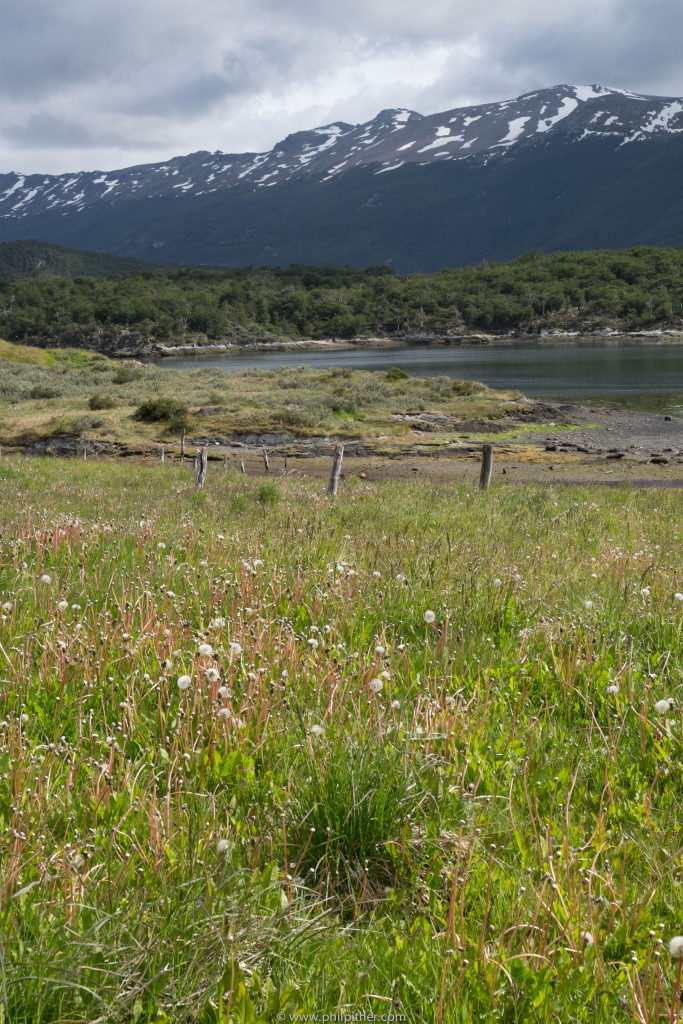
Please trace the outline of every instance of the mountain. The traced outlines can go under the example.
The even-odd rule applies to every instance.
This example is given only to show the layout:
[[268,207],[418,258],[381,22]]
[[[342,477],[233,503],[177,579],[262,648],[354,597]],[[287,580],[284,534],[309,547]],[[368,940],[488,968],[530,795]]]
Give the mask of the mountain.
[[131,274],[153,269],[154,265],[141,260],[107,255],[68,248],[31,239],[26,241],[0,242],[0,282],[11,282],[54,277],[73,277],[82,276],[109,277]]
[[401,271],[428,271],[481,259],[509,259],[532,247],[544,250],[679,244],[683,237],[683,205],[678,186],[683,148],[683,101],[602,87],[562,85],[498,103],[462,108],[425,116],[409,110],[385,110],[367,124],[355,126],[341,122],[290,135],[267,153],[228,154],[204,152],[111,172],[83,172],[60,176],[0,174],[0,239],[40,236],[54,242],[158,261],[224,265],[348,262],[357,266],[384,262]]

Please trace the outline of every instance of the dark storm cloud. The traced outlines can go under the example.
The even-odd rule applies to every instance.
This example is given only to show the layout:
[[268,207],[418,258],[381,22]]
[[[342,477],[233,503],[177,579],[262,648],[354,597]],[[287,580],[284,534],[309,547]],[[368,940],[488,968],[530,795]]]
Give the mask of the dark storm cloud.
[[637,91],[675,95],[683,94],[683,70],[678,53],[683,32],[683,3],[679,0],[480,0],[331,0],[117,0],[112,4],[89,0],[4,0],[0,46],[0,170],[16,165],[30,171],[114,166],[157,159],[197,149],[256,150],[269,148],[286,133],[339,119],[365,121],[385,106],[404,106],[424,112],[505,98],[561,82],[615,85]]

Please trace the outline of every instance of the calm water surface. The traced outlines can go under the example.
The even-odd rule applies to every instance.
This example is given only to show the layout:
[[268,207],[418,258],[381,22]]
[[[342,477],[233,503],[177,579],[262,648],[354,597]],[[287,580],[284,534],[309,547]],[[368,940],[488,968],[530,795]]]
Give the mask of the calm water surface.
[[178,357],[155,360],[158,365],[181,370],[210,366],[238,370],[249,368],[269,369],[304,365],[315,368],[341,366],[362,370],[380,370],[397,365],[413,376],[443,375],[481,381],[493,388],[518,389],[529,397],[557,401],[602,403],[683,413],[683,345],[668,344],[597,342],[539,342],[507,343],[482,346],[437,346],[421,345],[392,348],[368,348],[329,350],[250,351],[238,354],[223,353],[196,357]]

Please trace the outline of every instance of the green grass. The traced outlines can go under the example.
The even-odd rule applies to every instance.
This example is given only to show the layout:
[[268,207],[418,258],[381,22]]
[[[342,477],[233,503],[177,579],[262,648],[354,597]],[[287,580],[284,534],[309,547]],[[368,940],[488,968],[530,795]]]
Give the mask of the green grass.
[[[683,858],[680,841],[683,705],[681,507],[680,493],[548,486],[469,492],[461,485],[345,483],[333,502],[320,483],[290,478],[263,482],[209,468],[205,492],[195,494],[189,469],[129,462],[40,460],[0,458],[0,911],[2,923],[0,1020],[14,1024],[207,1024],[294,1019],[308,1013],[392,1013],[412,1022],[616,1022],[675,1020],[680,986],[667,943],[683,930]],[[674,700],[667,716],[653,706],[665,697]]]

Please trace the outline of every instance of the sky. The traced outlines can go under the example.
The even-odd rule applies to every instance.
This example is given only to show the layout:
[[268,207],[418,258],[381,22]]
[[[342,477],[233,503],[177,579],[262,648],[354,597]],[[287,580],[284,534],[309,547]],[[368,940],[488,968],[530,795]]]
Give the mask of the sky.
[[425,113],[505,99],[556,84],[602,84],[654,95],[683,96],[683,62],[680,56],[683,21],[683,0],[114,0],[4,0],[0,40],[0,172],[57,173],[80,170],[112,170],[202,150],[232,152],[265,152],[288,134],[341,120],[354,124],[369,120],[384,108],[407,108]]

